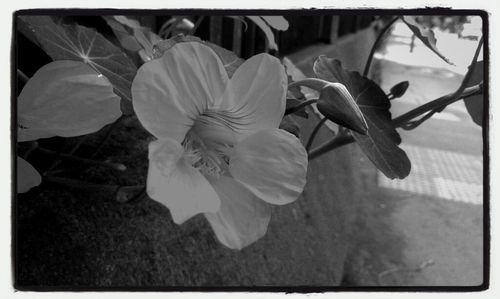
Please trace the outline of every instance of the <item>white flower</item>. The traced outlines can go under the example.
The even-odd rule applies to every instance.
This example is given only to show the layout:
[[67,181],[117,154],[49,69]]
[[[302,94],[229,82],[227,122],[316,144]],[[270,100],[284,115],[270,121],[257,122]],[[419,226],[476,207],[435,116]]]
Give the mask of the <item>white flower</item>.
[[[113,93],[113,87],[107,79],[82,62],[61,60],[52,62],[40,68],[26,84],[20,94],[17,103],[18,119],[17,142],[30,141],[57,136],[66,137],[80,136],[98,131],[105,125],[113,122],[121,115],[120,104],[120,98]],[[20,194],[40,184],[41,180],[40,175],[33,166],[23,159],[17,157],[17,189]]]
[[305,184],[307,168],[307,154],[299,140],[291,134],[277,128],[284,114],[287,80],[283,67],[277,59],[267,54],[256,55],[242,64],[230,80],[217,54],[206,46],[197,42],[183,42],[175,45],[160,58],[144,64],[139,70],[132,84],[133,105],[139,119],[145,128],[158,138],[149,145],[149,166],[147,182],[148,195],[169,208],[175,223],[180,224],[198,213],[204,213],[220,242],[233,249],[241,249],[265,235],[271,214],[270,204],[283,205],[294,201],[301,193]]

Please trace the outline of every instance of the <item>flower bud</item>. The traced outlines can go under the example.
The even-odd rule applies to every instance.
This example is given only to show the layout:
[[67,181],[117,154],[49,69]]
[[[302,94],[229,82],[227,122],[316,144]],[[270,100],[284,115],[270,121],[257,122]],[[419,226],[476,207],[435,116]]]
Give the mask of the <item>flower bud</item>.
[[409,86],[409,82],[407,81],[403,81],[393,86],[390,90],[390,94],[391,94],[393,98],[398,98],[404,95],[407,90]]
[[367,134],[368,127],[362,112],[349,92],[343,84],[337,83],[328,83],[321,91],[317,104],[318,109],[327,119],[347,128],[362,134]]

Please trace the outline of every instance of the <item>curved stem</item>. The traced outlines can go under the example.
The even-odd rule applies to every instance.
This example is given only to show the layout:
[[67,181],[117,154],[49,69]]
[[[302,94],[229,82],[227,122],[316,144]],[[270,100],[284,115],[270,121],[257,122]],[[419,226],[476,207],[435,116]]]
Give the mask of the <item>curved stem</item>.
[[[86,135],[80,139],[77,143],[66,155],[73,155],[87,139],[89,135]],[[45,171],[46,174],[55,168],[61,163],[61,159],[56,159]],[[58,153],[56,154],[61,155],[63,154],[58,152]]]
[[71,161],[99,166],[108,167],[108,168],[120,171],[124,171],[126,170],[126,166],[120,163],[112,163],[103,161],[99,161],[83,158],[78,157],[67,154],[59,153],[55,151],[47,149],[40,147],[36,148],[44,154],[53,156],[57,156],[59,159],[63,159]]
[[317,99],[310,99],[312,100],[308,100],[304,101],[300,104],[296,106],[286,109],[285,114],[285,115],[292,114],[300,110],[305,107],[315,103],[317,102]]
[[[401,127],[409,121],[434,109],[444,107],[450,104],[449,100],[453,94],[453,93],[441,97],[416,108],[392,120],[392,122],[395,127]],[[340,135],[316,147],[309,152],[309,160],[314,159],[332,150],[355,141],[351,135]],[[466,97],[472,96],[482,92],[482,84],[479,84],[465,89],[462,94],[451,102],[452,103]]]
[[308,153],[308,160],[312,160],[332,150],[347,144],[354,142],[354,138],[350,135],[337,135],[336,137],[326,142],[315,148]]
[[109,185],[93,183],[74,179],[66,178],[56,176],[44,175],[43,180],[47,182],[65,185],[73,188],[89,190],[94,191],[98,191],[117,192],[121,190],[128,191],[141,190],[145,188],[144,185],[125,186],[115,185]]
[[482,92],[482,88],[481,84],[479,84],[465,89],[461,95],[457,97],[453,97],[454,93],[449,94],[429,102],[414,109],[409,111],[404,114],[393,119],[393,123],[395,127],[400,127],[404,124],[413,119],[428,112],[448,105],[465,97],[468,97],[476,94]]
[[330,83],[328,81],[316,78],[306,78],[304,79],[292,82],[288,84],[288,89],[295,87],[305,86],[306,87],[319,91],[326,85]]
[[400,17],[399,16],[394,18],[388,23],[386,25],[380,32],[372,47],[370,52],[364,69],[363,76],[365,77],[368,75],[373,57],[381,42],[383,38],[383,37],[388,30]]
[[100,143],[94,151],[90,158],[94,158],[100,151],[110,138],[112,134],[114,131],[122,121],[128,117],[129,116],[122,115],[112,124],[109,127],[105,135]]
[[326,121],[328,119],[325,117],[323,117],[317,124],[312,131],[305,148],[307,152],[310,148],[319,130]]
[[204,18],[204,16],[200,16],[196,21],[193,28],[192,28],[188,34],[189,35],[193,35],[196,31],[197,29],[200,25]]

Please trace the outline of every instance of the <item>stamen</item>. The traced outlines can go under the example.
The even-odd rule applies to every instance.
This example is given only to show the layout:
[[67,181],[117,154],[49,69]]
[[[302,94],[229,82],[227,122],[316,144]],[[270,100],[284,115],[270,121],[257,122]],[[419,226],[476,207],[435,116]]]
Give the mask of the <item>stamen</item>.
[[224,149],[228,146],[220,146],[215,142],[207,142],[200,137],[193,128],[187,133],[187,134],[183,144],[185,150],[183,158],[191,165],[199,170],[202,174],[213,177],[218,178],[227,170],[228,164],[228,159],[225,153],[228,152]]

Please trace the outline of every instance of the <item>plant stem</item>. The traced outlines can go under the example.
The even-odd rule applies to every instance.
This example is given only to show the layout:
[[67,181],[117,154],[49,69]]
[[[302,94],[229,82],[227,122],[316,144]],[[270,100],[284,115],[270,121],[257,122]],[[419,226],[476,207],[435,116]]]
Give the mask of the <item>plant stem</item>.
[[330,140],[320,145],[312,150],[308,153],[308,160],[312,160],[334,149],[350,143],[354,142],[354,138],[350,135],[337,135],[337,136]]
[[125,171],[126,169],[125,165],[124,165],[120,163],[112,163],[103,161],[99,161],[78,157],[67,154],[59,153],[55,151],[47,149],[40,147],[36,148],[41,152],[47,155],[56,156],[60,159],[63,159],[71,161],[100,166],[106,167],[112,169],[120,171]]
[[304,101],[298,105],[285,110],[285,115],[292,114],[300,110],[305,107],[315,103],[317,102],[317,99],[310,99],[312,100],[308,100]]
[[326,122],[327,118],[325,117],[323,117],[317,124],[314,128],[308,140],[305,148],[308,153],[309,151],[309,150],[317,134],[324,123]]
[[[69,155],[73,155],[88,137],[86,137],[90,135],[85,135],[87,136],[82,137],[72,149],[67,153],[65,154]],[[56,167],[61,163],[61,161],[58,157],[45,171],[45,173],[47,173],[54,169]],[[58,151],[58,156],[59,156],[63,154],[59,152]]]
[[[463,98],[475,95],[482,92],[482,84],[479,84],[465,89],[461,95],[450,102],[450,98],[454,93],[446,95],[427,103],[412,110],[392,120],[392,122],[395,127],[400,127],[416,117],[417,117],[435,109],[443,107]],[[324,143],[309,151],[309,160],[314,159],[334,149],[353,142],[355,141],[353,137],[349,135],[337,135],[336,137]]]
[[196,31],[197,29],[200,25],[204,18],[204,16],[200,16],[196,21],[193,28],[192,28],[188,34],[189,35],[193,35]]
[[127,116],[123,115],[122,115],[112,124],[110,126],[107,130],[107,131],[105,135],[100,143],[94,151],[90,158],[94,158],[100,151],[104,146],[110,138],[112,134],[114,131],[123,120],[127,118]]
[[306,78],[301,80],[292,82],[288,84],[288,89],[295,87],[305,86],[306,87],[313,89],[317,91],[321,91],[321,90],[325,85],[329,84],[329,82],[321,79],[315,78]]
[[457,97],[453,97],[454,93],[446,95],[422,105],[414,109],[409,111],[404,114],[393,119],[393,123],[395,127],[400,127],[409,121],[432,110],[442,108],[440,107],[446,106],[465,97],[468,97],[476,94],[482,92],[482,88],[481,84],[479,84],[465,89],[461,95]]
[[140,190],[144,189],[144,185],[127,186],[113,185],[98,184],[74,179],[45,175],[42,179],[47,182],[65,185],[73,188],[89,190],[94,191],[105,191],[110,192],[127,191],[131,191]]
[[388,30],[399,18],[399,16],[394,18],[388,23],[386,25],[380,32],[372,47],[370,52],[364,69],[363,76],[365,77],[368,75],[373,57],[381,42],[385,34]]

